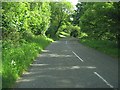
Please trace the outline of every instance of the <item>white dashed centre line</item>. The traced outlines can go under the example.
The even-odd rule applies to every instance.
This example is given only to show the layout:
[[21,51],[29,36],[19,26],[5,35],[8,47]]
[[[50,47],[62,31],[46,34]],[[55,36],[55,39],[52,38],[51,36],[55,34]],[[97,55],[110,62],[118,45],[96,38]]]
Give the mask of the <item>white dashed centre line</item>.
[[99,77],[99,78],[103,80],[103,82],[104,82],[111,88],[115,88],[110,84],[101,76],[96,72],[93,73]]
[[75,56],[81,61],[84,62],[74,51],[72,51]]

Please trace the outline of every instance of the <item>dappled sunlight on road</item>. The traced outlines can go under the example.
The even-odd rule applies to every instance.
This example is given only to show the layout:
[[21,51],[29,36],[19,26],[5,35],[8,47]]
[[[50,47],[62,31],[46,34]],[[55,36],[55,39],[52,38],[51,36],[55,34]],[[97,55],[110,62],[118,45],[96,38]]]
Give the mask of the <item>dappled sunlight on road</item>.
[[66,55],[54,54],[43,54],[39,56],[44,57],[73,57],[73,55]]
[[47,53],[51,51],[48,50],[42,50],[42,52]]
[[30,64],[30,66],[45,66],[49,64],[47,64]]
[[60,41],[54,41],[54,43],[60,43]]
[[71,69],[78,69],[82,68],[87,69],[95,69],[97,67],[91,66],[72,66]]
[[91,66],[58,66],[56,67],[55,65],[50,67],[50,64],[48,67],[48,64],[33,64],[30,66],[34,67],[45,66],[47,67],[42,68],[42,67],[38,70],[68,70],[81,69],[95,69],[97,67]]
[[[88,82],[83,81],[87,79],[83,78],[84,74],[86,75],[89,71],[90,73],[89,69],[94,69],[97,67],[91,66],[85,66],[73,65],[65,66],[63,65],[59,66],[44,64],[32,64],[32,66],[30,72],[26,72],[24,75],[25,79],[22,79],[21,77],[20,81],[19,79],[17,83],[23,82],[21,83],[21,87],[24,83],[26,83],[27,81],[28,85],[32,85],[28,87],[34,88],[38,88],[34,86],[38,85],[39,87],[45,88],[43,87],[55,87],[53,88],[62,87],[83,87],[83,88],[85,87],[85,83],[88,83],[89,86],[91,84]],[[90,79],[92,78],[90,77],[94,74],[90,74],[85,78]],[[83,83],[76,83],[80,81]],[[42,67],[38,69],[36,67]],[[36,81],[39,81],[39,83],[36,83]],[[87,71],[83,69],[88,69]],[[39,86],[40,85],[42,84],[42,86]],[[77,76],[79,75],[80,77]],[[54,85],[56,86],[53,86]]]
[[18,81],[17,80],[17,84],[19,82],[29,82],[35,80],[33,79],[23,79]]
[[[23,78],[20,78],[18,81],[18,87],[16,84],[16,87],[20,88],[24,87],[35,88],[99,88],[103,87],[105,88],[109,88],[109,86],[101,80],[98,76],[93,73],[94,72],[98,71],[101,66],[99,67],[92,63],[92,59],[94,61],[100,59],[94,56],[91,57],[92,54],[87,51],[86,53],[83,49],[88,49],[81,45],[77,44],[77,42],[72,39],[69,41],[64,40],[62,41],[57,41],[52,44],[49,46],[44,50],[42,50],[42,52],[30,66],[28,72],[24,73]],[[83,52],[85,55],[84,59],[83,57]],[[82,59],[84,62],[81,61],[81,57]],[[80,46],[81,48],[79,49],[78,47]],[[73,49],[72,51],[72,48],[75,48],[75,50]],[[102,75],[100,71],[100,75]],[[106,69],[105,67],[104,69]],[[108,74],[107,72],[106,74]],[[71,42],[73,43],[70,43]]]

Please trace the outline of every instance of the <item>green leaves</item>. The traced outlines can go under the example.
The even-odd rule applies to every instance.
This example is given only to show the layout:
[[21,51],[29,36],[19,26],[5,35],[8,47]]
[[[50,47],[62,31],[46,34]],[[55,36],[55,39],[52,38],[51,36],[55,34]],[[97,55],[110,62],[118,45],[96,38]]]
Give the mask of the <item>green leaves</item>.
[[[30,64],[36,58],[37,54],[41,52],[41,50],[45,48],[52,40],[45,37],[45,33],[46,31],[49,27],[50,21],[51,9],[49,3],[49,2],[8,2],[2,2],[2,29],[3,35],[2,33],[3,38],[2,43],[2,52],[3,56],[2,61],[3,66],[2,70],[3,82],[3,88],[9,88],[15,81],[23,72],[23,71],[27,69]],[[1,69],[0,71],[1,73]]]
[[114,20],[117,18],[114,18],[118,15],[117,13],[119,9],[118,10],[117,5],[118,7],[120,6],[116,4],[118,3],[110,2],[92,2],[94,3],[88,2],[90,3],[83,3],[79,4],[78,2],[77,7],[79,9],[77,9],[75,14],[74,17],[75,18],[73,22],[75,25],[79,25],[81,27],[81,31],[85,33],[87,33],[88,36],[92,38],[101,39],[113,40],[117,41],[118,25],[120,22],[118,20]]
[[38,35],[42,34],[44,35],[49,26],[50,22],[50,17],[51,13],[50,13],[51,11],[50,6],[48,2],[40,2],[36,3],[32,2],[29,3],[25,2],[4,2],[3,5],[4,5],[3,8],[3,25],[6,29],[8,32],[10,28],[15,28],[16,31],[20,31],[20,32],[24,33],[24,30],[29,30],[34,34]]
[[50,33],[50,36],[54,38],[57,34],[58,31],[59,33],[59,28],[67,22],[68,22],[69,15],[72,13],[73,13],[73,8],[71,3],[69,2],[50,2],[51,10],[51,21],[50,26],[47,32],[48,36]]
[[37,37],[31,36],[31,38],[26,38],[28,42],[27,43],[23,43],[18,47],[12,47],[10,48],[7,46],[2,49],[2,55],[3,53],[2,60],[2,78],[3,88],[6,88],[11,87],[11,86],[15,81],[18,77],[19,76],[23,73],[23,70],[24,72],[33,61],[36,57],[41,51],[43,49],[51,42],[51,40],[43,36],[35,36]]

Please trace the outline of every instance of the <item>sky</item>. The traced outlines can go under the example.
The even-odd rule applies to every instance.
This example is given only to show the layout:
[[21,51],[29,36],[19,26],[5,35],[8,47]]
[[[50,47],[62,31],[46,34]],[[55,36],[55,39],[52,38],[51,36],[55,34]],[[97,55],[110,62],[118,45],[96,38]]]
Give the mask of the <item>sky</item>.
[[72,2],[73,5],[76,5],[78,1],[79,0],[67,0],[71,2]]
[[70,2],[74,5],[74,9],[76,9],[76,6],[75,5],[77,4],[78,0],[66,0]]

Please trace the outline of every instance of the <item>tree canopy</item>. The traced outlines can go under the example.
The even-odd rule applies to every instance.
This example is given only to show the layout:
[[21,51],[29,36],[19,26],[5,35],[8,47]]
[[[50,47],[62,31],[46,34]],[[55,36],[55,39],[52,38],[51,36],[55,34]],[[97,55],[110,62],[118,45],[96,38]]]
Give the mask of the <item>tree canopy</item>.
[[81,27],[81,31],[86,33],[90,37],[96,39],[94,38],[98,39],[102,39],[113,40],[117,41],[118,36],[120,27],[119,28],[120,23],[120,19],[118,19],[120,14],[119,11],[120,11],[120,7],[119,2],[91,2],[85,3],[87,2],[81,2],[83,3],[79,3],[76,5],[77,9],[73,15],[74,21],[73,19],[73,24],[77,25]]
[[[0,36],[0,42],[2,42],[2,53],[3,69],[0,68],[0,75],[2,72],[3,83],[3,87],[10,87],[10,84],[14,82],[19,75],[21,75],[24,70],[29,66],[32,61],[37,55],[43,49],[51,42],[54,41],[51,39],[58,39],[62,37],[73,37],[77,38],[81,40],[88,39],[87,42],[90,46],[94,47],[94,46],[98,48],[99,45],[99,47],[103,46],[107,45],[108,47],[108,51],[112,51],[115,55],[116,53],[116,48],[120,34],[119,32],[120,28],[120,2],[78,2],[76,6],[76,10],[74,10],[72,3],[61,0],[61,2],[2,2],[2,7],[0,10],[2,13],[2,18],[0,18],[0,22],[2,22],[2,34],[2,39]],[[96,39],[98,46],[94,44]],[[101,45],[101,41],[106,45]],[[114,49],[109,50],[109,47]],[[106,41],[110,42],[106,44]],[[112,47],[110,46],[112,43]],[[106,48],[102,48],[102,50],[104,49]]]

